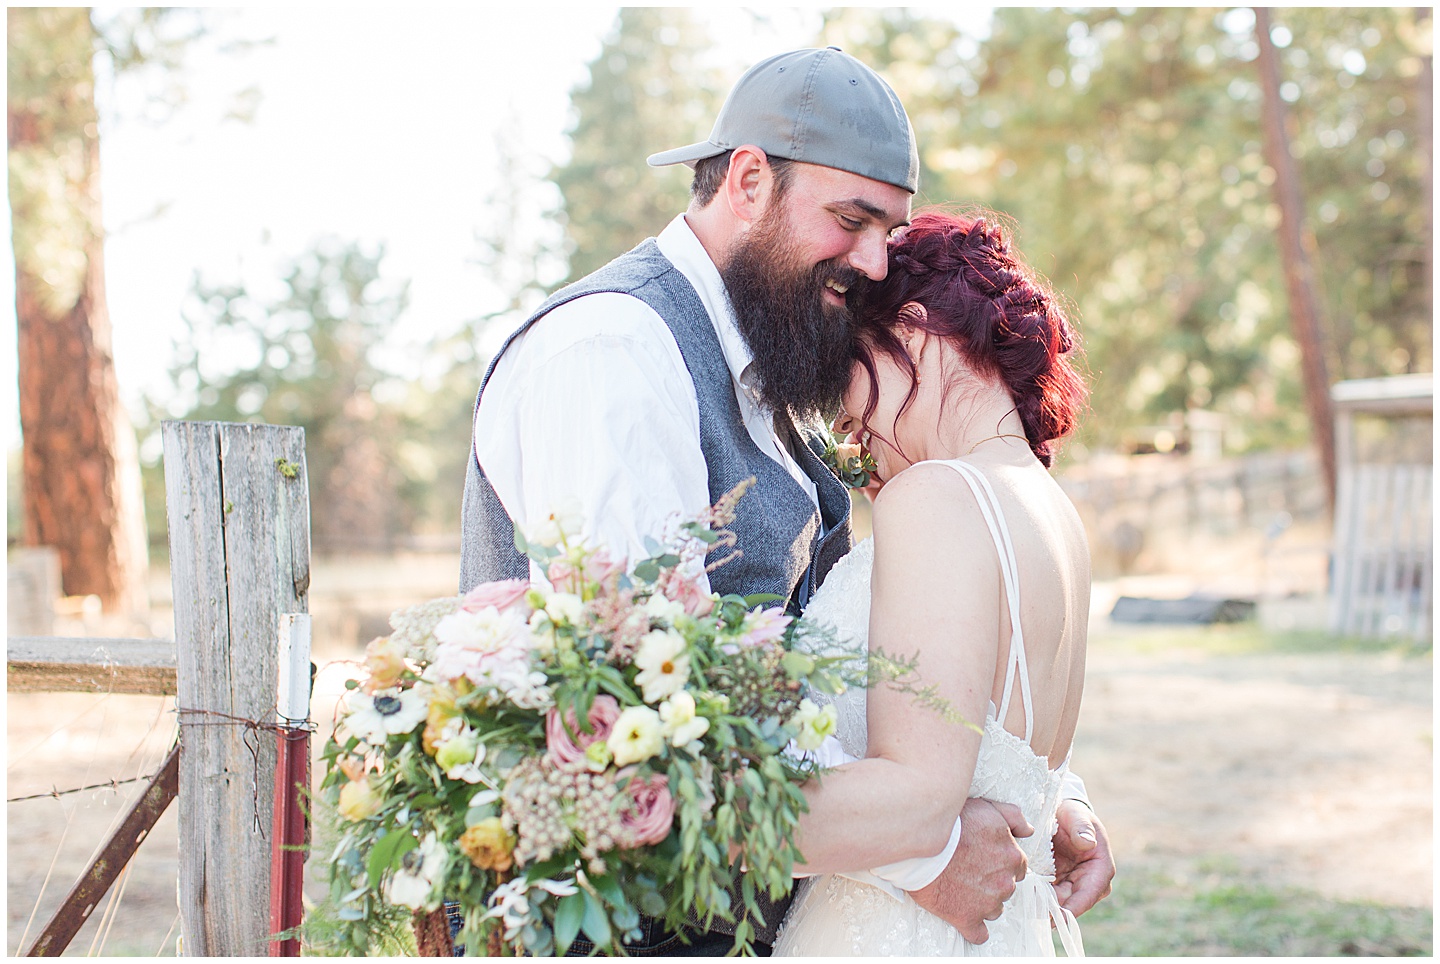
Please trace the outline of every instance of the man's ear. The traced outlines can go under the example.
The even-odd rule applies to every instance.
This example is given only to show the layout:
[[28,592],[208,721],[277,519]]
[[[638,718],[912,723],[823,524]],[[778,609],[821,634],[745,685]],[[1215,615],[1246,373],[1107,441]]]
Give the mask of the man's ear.
[[742,145],[733,150],[722,190],[732,213],[748,226],[753,225],[762,215],[773,193],[770,188],[772,177],[767,156],[763,150],[753,145]]

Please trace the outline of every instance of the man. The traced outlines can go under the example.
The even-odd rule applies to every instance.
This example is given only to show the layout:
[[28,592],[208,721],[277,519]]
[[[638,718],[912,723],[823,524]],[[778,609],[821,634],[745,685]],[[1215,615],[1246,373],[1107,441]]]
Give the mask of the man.
[[[893,90],[869,68],[834,47],[781,54],[755,66],[736,82],[707,141],[652,156],[651,166],[685,163],[695,170],[691,204],[660,235],[550,298],[503,346],[480,389],[465,499],[461,591],[482,581],[528,575],[528,563],[513,547],[513,524],[530,525],[577,499],[586,538],[637,559],[645,540],[677,516],[690,518],[745,478],[756,477],[732,524],[741,556],[710,574],[712,588],[724,593],[776,593],[801,610],[832,564],[850,548],[849,494],[817,456],[818,427],[794,421],[835,409],[850,375],[848,293],[885,275],[889,233],[907,223],[918,178],[918,157],[909,121]],[[878,871],[978,942],[1025,869],[1012,835],[1030,832],[1017,810],[977,800],[967,804],[945,854]],[[1082,802],[1063,805],[1056,852],[1068,908],[1081,913],[1107,892],[1113,870],[1102,830]],[[728,933],[693,933],[687,950],[678,937],[650,926],[637,952],[721,954],[732,944]],[[771,907],[760,930],[762,944],[772,940],[784,907]]]

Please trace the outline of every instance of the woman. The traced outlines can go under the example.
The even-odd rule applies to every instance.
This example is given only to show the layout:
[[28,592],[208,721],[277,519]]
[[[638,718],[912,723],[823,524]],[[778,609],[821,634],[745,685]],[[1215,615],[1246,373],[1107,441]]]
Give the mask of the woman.
[[[985,720],[984,731],[946,723],[909,695],[881,686],[839,697],[840,740],[858,760],[822,777],[812,789],[798,844],[814,877],[803,885],[774,948],[776,955],[1053,955],[1052,921],[1068,953],[1082,952],[1074,919],[1058,905],[1050,879],[1054,869],[1051,845],[1059,784],[1067,760],[1081,698],[1090,587],[1089,557],[1082,524],[1049,472],[1056,441],[1072,429],[1085,386],[1067,359],[1075,337],[1049,289],[1017,258],[995,218],[923,213],[890,246],[888,276],[864,296],[852,379],[836,429],[856,437],[873,455],[883,487],[874,503],[873,534],[836,565],[806,611],[808,618],[894,657],[915,657],[921,678],[968,720]],[[966,943],[954,929],[882,883],[830,875],[826,871],[893,861],[896,840],[907,840],[916,859],[943,851],[963,802],[969,795],[1017,804],[1037,832],[1019,841],[1031,868],[981,946]]]

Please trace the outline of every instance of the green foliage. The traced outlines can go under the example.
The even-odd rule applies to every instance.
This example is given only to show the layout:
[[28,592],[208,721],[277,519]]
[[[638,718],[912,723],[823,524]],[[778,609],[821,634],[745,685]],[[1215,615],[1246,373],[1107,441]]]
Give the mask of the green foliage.
[[[1274,174],[1264,161],[1253,18],[1246,9],[997,9],[988,39],[969,37],[951,23],[899,8],[849,8],[827,12],[820,42],[838,44],[883,72],[906,103],[921,146],[921,203],[981,204],[1015,220],[1021,251],[1062,291],[1082,332],[1094,397],[1080,440],[1106,446],[1126,445],[1136,430],[1188,409],[1210,409],[1228,416],[1231,444],[1241,448],[1304,443],[1308,429],[1275,232]],[[1422,182],[1430,162],[1422,146],[1428,109],[1419,89],[1429,24],[1411,9],[1329,8],[1277,10],[1276,36],[1324,302],[1329,367],[1335,379],[1430,369],[1429,203]],[[590,86],[575,92],[574,157],[554,171],[563,196],[574,279],[657,231],[685,202],[680,181],[671,186],[642,162],[646,153],[703,138],[729,82],[693,69],[697,50],[710,42],[695,37],[684,11],[625,9],[591,72]]]
[[336,859],[313,859],[331,856],[345,831],[347,822],[338,813],[333,803],[316,794],[306,798],[312,827],[312,859],[309,866],[316,880],[331,887],[326,896],[307,907],[301,926],[302,949],[306,955],[331,956],[415,956],[416,948],[410,913],[404,908],[378,907],[369,928],[342,914],[342,904],[336,900],[336,888],[344,887],[340,879],[348,869]]
[[1151,626],[1128,628],[1113,627],[1101,635],[1091,635],[1090,644],[1143,654],[1168,652],[1188,648],[1214,655],[1288,654],[1309,655],[1327,653],[1362,654],[1392,654],[1398,657],[1430,657],[1432,647],[1401,639],[1348,637],[1315,630],[1268,630],[1253,622],[1199,626]]
[[175,345],[171,372],[182,394],[170,407],[169,416],[198,420],[249,421],[302,426],[306,431],[307,473],[312,484],[312,530],[318,547],[377,545],[407,529],[415,515],[412,501],[418,485],[407,470],[406,446],[417,430],[391,397],[400,393],[394,378],[379,365],[384,341],[407,306],[406,283],[392,284],[379,277],[383,250],[368,254],[355,245],[328,239],[288,264],[275,291],[239,283],[210,284],[197,277],[186,312],[187,337]]
[[571,94],[577,123],[571,134],[572,156],[553,171],[553,180],[562,192],[569,262],[568,280],[580,278],[659,231],[688,205],[689,171],[684,165],[652,170],[644,160],[650,154],[707,138],[728,82],[707,65],[704,55],[713,45],[685,8],[622,7],[613,32],[590,67],[590,82]]
[[[837,40],[892,78],[916,125],[926,172],[921,190],[928,199],[977,203],[1015,217],[1026,257],[1070,298],[1085,341],[1094,394],[1083,438],[1104,444],[1123,442],[1127,429],[1191,407],[1221,411],[1256,445],[1302,441],[1306,434],[1298,370],[1274,230],[1279,217],[1270,192],[1274,175],[1263,159],[1252,15],[1245,10],[1162,8],[1076,10],[1000,8],[985,42],[962,36],[946,23],[923,23],[904,10],[848,9],[827,17],[827,39]],[[1427,32],[1411,9],[1277,10],[1276,21],[1294,131],[1329,323],[1329,359],[1335,378],[1429,369],[1428,209],[1419,182],[1429,159],[1421,150],[1420,55]]]
[[7,159],[13,249],[18,272],[44,280],[37,290],[48,314],[58,317],[74,308],[85,289],[91,254],[96,252],[101,231],[100,214],[92,189],[98,178],[98,127],[92,59],[95,37],[86,8],[10,8],[7,13],[7,104],[9,120]]

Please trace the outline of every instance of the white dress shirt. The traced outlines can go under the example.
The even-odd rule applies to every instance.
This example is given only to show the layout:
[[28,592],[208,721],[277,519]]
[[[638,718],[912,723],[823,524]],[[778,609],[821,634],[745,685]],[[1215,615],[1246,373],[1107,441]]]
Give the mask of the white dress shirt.
[[[678,519],[691,518],[710,505],[708,474],[700,443],[699,408],[694,386],[671,330],[653,309],[635,297],[615,292],[583,296],[556,308],[512,343],[499,360],[479,404],[474,423],[475,452],[501,504],[521,528],[537,524],[558,508],[569,505],[583,515],[582,535],[595,545],[604,545],[634,561],[645,557],[644,536],[655,537]],[[695,288],[715,328],[747,430],[759,449],[787,469],[818,507],[816,487],[776,435],[771,411],[759,402],[751,369],[752,354],[738,329],[719,271],[681,214],[657,238],[658,247]]]

